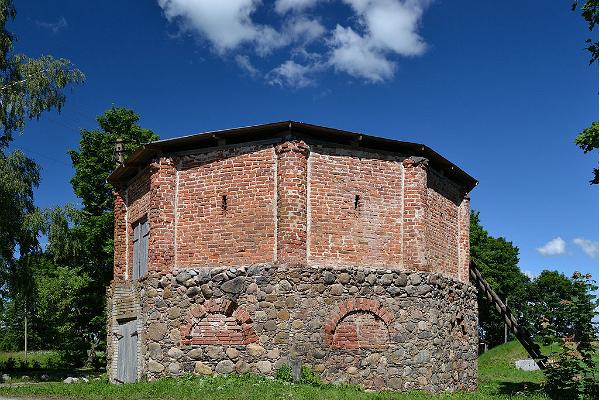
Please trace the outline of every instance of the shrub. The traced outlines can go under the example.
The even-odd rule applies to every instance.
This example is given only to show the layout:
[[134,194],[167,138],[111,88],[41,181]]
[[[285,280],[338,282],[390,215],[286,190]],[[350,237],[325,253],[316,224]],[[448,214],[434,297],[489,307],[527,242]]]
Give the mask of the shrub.
[[558,399],[589,399],[598,398],[598,385],[595,378],[595,372],[597,368],[595,364],[596,353],[593,344],[596,340],[596,325],[594,319],[598,302],[594,294],[597,287],[589,274],[585,275],[577,272],[573,275],[572,280],[578,290],[574,294],[570,300],[561,301],[562,306],[558,312],[567,319],[571,320],[570,332],[560,339],[561,346],[560,350],[552,355],[546,372],[547,380],[546,388],[551,397]]
[[278,380],[286,382],[293,382],[293,378],[292,369],[288,364],[284,364],[278,368],[274,377]]
[[319,385],[322,383],[321,382],[319,378],[312,370],[309,366],[302,366],[301,371],[301,377],[300,382],[306,384],[315,385]]
[[27,360],[22,359],[17,361],[17,368],[21,370],[25,370],[29,369],[29,364]]
[[[321,385],[321,382],[317,375],[315,374],[309,366],[302,366],[301,368],[300,379],[298,383],[313,385]],[[284,364],[277,370],[275,375],[276,379],[286,382],[294,382],[293,374],[292,369],[288,364]]]

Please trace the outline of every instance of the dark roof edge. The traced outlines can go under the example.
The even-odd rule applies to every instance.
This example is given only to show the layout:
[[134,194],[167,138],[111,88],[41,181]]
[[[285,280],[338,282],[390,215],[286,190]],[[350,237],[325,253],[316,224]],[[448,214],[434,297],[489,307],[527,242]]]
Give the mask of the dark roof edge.
[[435,169],[441,170],[449,177],[463,185],[466,192],[470,191],[478,184],[476,180],[457,166],[427,146],[421,144],[401,141],[315,125],[292,121],[283,121],[273,123],[206,132],[169,139],[160,140],[140,146],[126,161],[109,175],[108,181],[114,184],[126,181],[136,175],[139,170],[147,165],[151,159],[158,155],[199,148],[219,146],[223,144],[242,143],[259,140],[277,135],[292,134],[296,133],[306,137],[334,144],[347,144],[354,145],[357,150],[393,152],[411,156],[421,156],[427,158]]

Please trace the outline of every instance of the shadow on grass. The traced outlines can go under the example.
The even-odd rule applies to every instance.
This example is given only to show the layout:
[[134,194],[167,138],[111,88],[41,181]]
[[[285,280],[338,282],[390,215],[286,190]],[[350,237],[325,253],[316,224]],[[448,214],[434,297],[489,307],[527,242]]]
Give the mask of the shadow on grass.
[[544,393],[543,384],[534,382],[529,382],[498,382],[498,388],[497,393],[504,395],[520,395],[535,394]]

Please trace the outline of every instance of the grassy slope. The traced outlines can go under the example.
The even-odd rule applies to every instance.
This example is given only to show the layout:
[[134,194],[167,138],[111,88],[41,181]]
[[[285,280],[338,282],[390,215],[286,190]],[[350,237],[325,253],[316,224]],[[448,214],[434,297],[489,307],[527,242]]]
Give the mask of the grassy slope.
[[87,384],[74,384],[50,383],[22,386],[0,386],[0,395],[63,398],[94,399],[124,399],[128,400],[145,399],[195,399],[199,398],[222,399],[258,399],[262,400],[281,399],[322,399],[326,400],[341,399],[355,400],[404,399],[408,400],[425,399],[468,399],[477,400],[509,398],[548,399],[539,389],[544,377],[540,371],[529,372],[519,371],[514,366],[514,360],[521,358],[527,358],[527,354],[516,341],[494,348],[479,358],[479,391],[475,393],[459,393],[434,396],[424,393],[366,392],[353,387],[326,385],[319,387],[298,384],[292,385],[274,380],[255,376],[238,376],[201,378],[192,376],[176,379],[165,379],[155,382],[124,385],[111,385],[103,381],[99,381]]

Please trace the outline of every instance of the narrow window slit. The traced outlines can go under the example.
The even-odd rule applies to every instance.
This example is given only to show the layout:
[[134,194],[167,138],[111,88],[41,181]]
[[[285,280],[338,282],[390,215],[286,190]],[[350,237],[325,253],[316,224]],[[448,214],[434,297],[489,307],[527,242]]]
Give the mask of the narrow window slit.
[[355,195],[354,200],[354,209],[357,210],[359,206],[360,198],[359,194]]
[[221,207],[223,211],[226,211],[227,209],[227,195],[222,195]]

